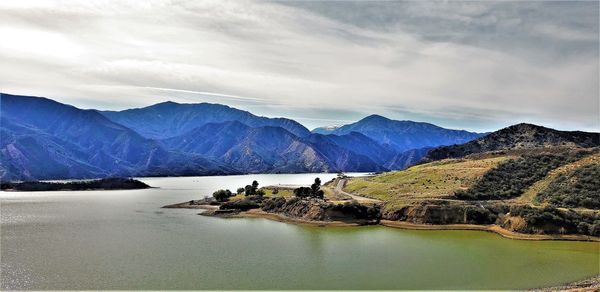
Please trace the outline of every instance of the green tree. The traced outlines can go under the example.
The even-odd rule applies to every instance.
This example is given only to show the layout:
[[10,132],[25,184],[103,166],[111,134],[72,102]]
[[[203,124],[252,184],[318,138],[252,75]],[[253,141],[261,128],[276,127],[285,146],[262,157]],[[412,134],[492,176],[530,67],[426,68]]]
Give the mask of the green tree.
[[251,185],[246,185],[244,189],[245,195],[248,196],[252,196],[257,195],[257,192],[259,184],[256,180],[254,180]]
[[249,196],[254,195],[253,189],[251,185],[246,185],[244,189],[245,195],[245,196]]
[[232,192],[229,190],[224,190],[220,189],[220,190],[214,192],[213,195],[213,196],[217,201],[222,202],[228,201],[228,199],[232,196]]
[[311,186],[311,197],[323,199],[324,197],[324,192],[321,190],[320,189],[321,182],[320,178],[316,177],[314,182]]
[[244,193],[245,192],[245,188],[241,187],[239,188],[238,188],[236,193],[239,195],[240,194]]

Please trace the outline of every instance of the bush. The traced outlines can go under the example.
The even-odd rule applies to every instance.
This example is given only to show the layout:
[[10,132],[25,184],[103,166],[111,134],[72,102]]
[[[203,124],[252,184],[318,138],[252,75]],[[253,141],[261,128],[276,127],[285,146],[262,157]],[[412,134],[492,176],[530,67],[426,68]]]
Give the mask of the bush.
[[218,209],[225,210],[227,209],[232,210],[230,209],[245,211],[252,209],[259,208],[260,206],[258,202],[257,201],[250,198],[246,198],[242,200],[236,200],[223,203]]
[[223,189],[216,191],[213,194],[213,196],[217,201],[222,202],[228,201],[230,197],[234,196],[233,195],[231,191],[227,189],[228,190],[221,190]]
[[307,197],[323,199],[324,197],[324,191],[320,190],[321,180],[317,177],[314,182],[310,187],[301,187],[294,189],[294,194],[296,197],[303,198],[307,198]]
[[293,190],[295,196],[301,198],[306,198],[310,196],[312,191],[311,192],[311,188],[307,187],[300,187]]
[[236,193],[239,195],[245,192],[245,188],[241,187],[237,189]]
[[278,209],[283,207],[286,203],[286,199],[282,197],[276,197],[264,201],[262,206],[262,210],[269,212],[270,211],[278,210]]

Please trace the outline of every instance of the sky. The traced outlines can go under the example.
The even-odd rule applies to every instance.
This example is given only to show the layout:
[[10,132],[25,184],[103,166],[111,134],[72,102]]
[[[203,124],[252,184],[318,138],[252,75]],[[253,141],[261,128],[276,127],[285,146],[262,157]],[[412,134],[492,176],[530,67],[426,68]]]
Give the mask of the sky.
[[168,100],[185,103],[208,102],[225,104],[260,115],[290,117],[310,128],[350,123],[370,114],[379,114],[394,119],[430,122],[444,127],[481,131],[491,131],[520,122],[528,122],[565,130],[600,131],[599,64],[599,1],[500,1],[381,1],[300,1],[160,1],[50,1],[2,0],[0,4],[0,92],[42,96],[83,108],[118,110],[149,105]]

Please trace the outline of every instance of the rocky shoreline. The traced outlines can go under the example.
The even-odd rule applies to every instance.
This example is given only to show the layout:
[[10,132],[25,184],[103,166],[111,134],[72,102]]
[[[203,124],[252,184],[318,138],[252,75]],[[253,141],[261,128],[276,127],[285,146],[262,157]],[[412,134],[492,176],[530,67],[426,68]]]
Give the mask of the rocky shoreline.
[[549,287],[532,289],[528,291],[540,292],[559,291],[600,291],[600,275],[596,275],[596,276],[586,279],[570,283],[564,285]]
[[[347,202],[343,204],[337,204],[323,200],[301,199],[295,198],[287,199],[279,197],[262,199],[257,203],[255,198],[247,198],[231,203],[223,204],[208,200],[191,201],[164,206],[163,208],[175,208],[202,209],[206,210],[199,215],[226,218],[262,218],[286,223],[326,227],[331,226],[351,226],[380,225],[394,228],[420,230],[471,230],[492,232],[509,239],[528,240],[556,240],[600,242],[600,237],[575,234],[532,234],[515,232],[494,224],[438,224],[418,223],[400,220],[391,220],[382,217],[381,206],[360,204],[356,202]],[[230,208],[226,206],[251,206],[247,208]]]

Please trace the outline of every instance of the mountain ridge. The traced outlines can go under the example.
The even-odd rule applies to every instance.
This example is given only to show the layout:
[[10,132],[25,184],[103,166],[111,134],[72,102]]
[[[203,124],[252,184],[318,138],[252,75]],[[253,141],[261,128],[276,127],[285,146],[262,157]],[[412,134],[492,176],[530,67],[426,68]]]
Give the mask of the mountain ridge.
[[[289,119],[258,117],[248,112],[217,104],[181,104],[169,101],[143,108],[114,112],[81,109],[46,98],[1,94],[0,123],[0,178],[11,180],[36,179],[93,178],[117,175],[132,176],[199,175],[247,173],[281,173],[357,171],[364,172],[404,169],[424,159],[429,160],[485,151],[513,149],[502,145],[518,145],[523,148],[543,146],[590,147],[599,145],[599,134],[577,131],[566,132],[529,124],[518,124],[486,135],[459,130],[450,130],[429,123],[392,120],[379,115],[371,115],[351,124],[332,129],[334,134],[312,133],[295,121]],[[129,126],[118,123],[117,119],[125,119],[132,125],[160,138],[148,138]],[[451,145],[442,144],[464,140],[468,142]],[[133,118],[121,114],[133,111]],[[168,122],[160,123],[166,115]]]
[[[356,122],[338,127],[328,133],[330,134],[341,135],[353,132],[358,132],[378,142],[383,145],[387,145],[399,152],[428,147],[433,147],[463,143],[478,138],[484,134],[458,130],[446,129],[430,123],[421,122],[393,120],[376,114],[372,114]],[[319,132],[323,132],[321,127]]]
[[257,116],[249,112],[230,107],[225,105],[210,103],[178,103],[171,101],[167,101],[144,107],[124,110],[122,111],[98,111],[111,120],[117,123],[122,124],[136,131],[145,137],[155,139],[162,139],[169,138],[181,135],[207,123],[232,121],[236,120],[241,122],[250,126],[279,126],[288,130],[298,136],[306,136],[310,134],[310,131],[297,122],[286,118],[270,118]]
[[562,131],[527,123],[520,123],[499,130],[477,139],[463,144],[439,147],[428,152],[424,160],[436,160],[448,158],[456,158],[463,157],[467,155],[493,151],[512,150],[532,148],[557,147],[576,147],[587,148],[600,146],[600,133],[577,131]]

